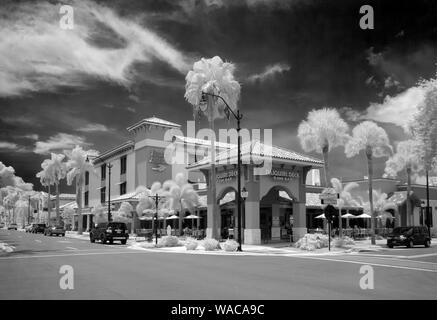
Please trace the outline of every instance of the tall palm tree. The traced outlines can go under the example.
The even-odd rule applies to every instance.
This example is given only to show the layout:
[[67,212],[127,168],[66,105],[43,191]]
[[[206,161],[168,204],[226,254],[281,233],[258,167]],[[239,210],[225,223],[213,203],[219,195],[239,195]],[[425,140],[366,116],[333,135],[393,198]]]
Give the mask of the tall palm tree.
[[409,139],[404,141],[399,142],[396,147],[396,153],[386,161],[386,165],[385,172],[390,176],[394,177],[401,171],[405,170],[407,178],[407,215],[410,225],[414,224],[413,219],[413,215],[414,216],[410,200],[411,188],[411,176],[412,172],[418,172],[424,169],[423,168],[422,161],[420,155],[420,143],[416,140]]
[[346,156],[349,158],[357,155],[364,150],[366,156],[368,167],[368,177],[369,185],[368,192],[371,216],[372,216],[371,223],[371,228],[372,232],[371,239],[371,244],[376,244],[375,237],[375,233],[376,217],[373,208],[373,183],[373,158],[378,157],[389,156],[388,150],[392,150],[387,134],[384,129],[380,127],[375,123],[371,121],[364,121],[353,128],[352,132],[352,136],[346,144],[345,149]]
[[322,154],[324,162],[324,184],[327,188],[329,181],[329,168],[328,153],[334,148],[338,146],[343,146],[347,141],[349,137],[348,134],[349,126],[341,117],[337,110],[332,108],[323,108],[318,110],[313,110],[308,113],[307,120],[303,120],[298,127],[298,136],[302,147],[306,152],[310,152],[314,151],[318,153]]
[[85,172],[89,171],[93,173],[94,169],[92,162],[88,160],[88,156],[87,152],[83,150],[80,146],[77,146],[72,150],[67,155],[69,159],[67,163],[67,184],[72,186],[73,180],[75,180],[76,190],[76,200],[78,208],[77,212],[78,218],[78,234],[83,234],[82,207],[82,187],[84,180]]
[[67,169],[66,161],[64,162],[65,155],[59,154],[51,153],[51,159],[47,159],[46,158],[47,162],[43,163],[46,167],[46,171],[49,176],[50,174],[50,180],[54,182],[55,187],[56,197],[56,216],[57,224],[59,225],[61,221],[59,205],[59,187],[60,181],[66,177]]
[[341,211],[344,206],[355,206],[356,202],[352,196],[351,191],[356,188],[360,186],[358,184],[354,182],[350,182],[343,186],[343,185],[340,180],[336,178],[332,178],[331,180],[331,184],[335,190],[339,195],[338,203],[339,211],[339,236],[342,237],[342,224]]
[[194,113],[203,109],[199,106],[204,102],[202,93],[207,93],[206,99],[207,101],[207,109],[203,110],[208,119],[210,127],[214,137],[211,141],[211,171],[209,175],[209,182],[208,184],[210,191],[212,207],[212,212],[208,214],[209,224],[211,228],[211,237],[217,239],[220,237],[217,227],[219,223],[220,214],[216,211],[217,207],[216,192],[215,148],[215,141],[214,120],[218,118],[223,118],[227,113],[226,104],[216,96],[222,97],[234,112],[237,108],[237,103],[240,96],[241,86],[234,78],[234,74],[235,66],[231,63],[223,62],[220,57],[216,56],[210,59],[203,58],[193,64],[193,70],[189,71],[186,77],[186,89],[184,97],[194,108]]
[[47,202],[47,207],[48,211],[47,216],[47,224],[50,225],[51,213],[51,192],[50,187],[55,183],[53,175],[50,172],[50,167],[49,165],[50,161],[49,159],[45,159],[41,165],[41,166],[43,170],[37,173],[35,177],[40,178],[40,181],[41,185],[46,186],[48,189]]

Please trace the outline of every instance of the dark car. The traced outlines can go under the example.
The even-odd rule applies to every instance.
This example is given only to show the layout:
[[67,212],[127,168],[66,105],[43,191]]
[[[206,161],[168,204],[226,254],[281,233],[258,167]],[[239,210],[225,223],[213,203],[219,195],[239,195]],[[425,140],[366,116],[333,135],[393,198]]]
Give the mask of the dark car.
[[42,223],[37,223],[39,224],[34,224],[31,230],[29,231],[32,233],[44,233],[46,228],[47,228],[46,224]]
[[8,225],[7,229],[10,230],[17,230],[17,228],[18,228],[16,223],[12,223]]
[[104,244],[104,243],[108,242],[112,244],[114,240],[119,241],[123,244],[126,244],[127,240],[129,236],[126,224],[121,222],[109,222],[101,223],[91,229],[90,234],[90,240],[92,244],[97,240]]
[[395,246],[403,246],[412,247],[415,245],[423,245],[426,247],[430,246],[431,241],[427,227],[421,226],[411,226],[407,227],[397,227],[393,229],[392,233],[389,234],[387,238],[387,247],[392,248]]
[[65,236],[65,230],[63,226],[52,226],[54,227],[49,227],[45,229],[44,234],[46,236],[54,236],[52,235],[61,236]]

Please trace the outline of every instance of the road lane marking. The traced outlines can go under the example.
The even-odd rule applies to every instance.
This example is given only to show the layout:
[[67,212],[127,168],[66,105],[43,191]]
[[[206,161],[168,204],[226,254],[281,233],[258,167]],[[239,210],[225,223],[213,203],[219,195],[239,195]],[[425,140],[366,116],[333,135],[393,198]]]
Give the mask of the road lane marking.
[[59,241],[56,242],[60,243],[73,243],[70,241],[66,240],[63,240]]
[[66,247],[66,249],[75,250],[80,250],[74,247]]
[[138,254],[142,252],[136,251],[120,251],[116,252],[112,251],[108,251],[106,252],[100,252],[78,253],[65,254],[45,255],[28,255],[18,256],[0,257],[0,260],[13,260],[20,259],[39,258],[47,258],[66,257],[81,256],[96,255],[125,254]]
[[[363,257],[386,258],[386,259],[395,260],[404,260],[402,261],[408,260],[412,258],[417,258],[433,256],[437,256],[437,253],[429,253],[431,254],[413,255],[409,256],[395,255],[387,255],[359,254],[350,255],[350,256]],[[411,260],[419,263],[433,263],[431,262],[427,262]]]
[[35,239],[35,242],[42,243],[42,241],[38,239]]
[[358,261],[344,260],[338,259],[324,258],[318,257],[300,256],[296,256],[296,258],[306,259],[319,260],[336,262],[340,262],[347,263],[363,265],[364,264],[374,266],[387,267],[389,268],[402,269],[420,271],[430,272],[435,273],[437,273],[437,270],[431,269],[418,268],[414,267],[401,266],[386,264],[377,263],[366,261]]

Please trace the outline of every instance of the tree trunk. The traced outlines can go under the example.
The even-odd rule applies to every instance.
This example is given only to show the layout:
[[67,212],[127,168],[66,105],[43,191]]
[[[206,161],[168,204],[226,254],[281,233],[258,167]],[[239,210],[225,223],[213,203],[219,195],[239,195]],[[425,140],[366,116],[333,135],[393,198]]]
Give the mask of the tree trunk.
[[328,157],[329,145],[327,145],[323,147],[322,152],[324,164],[324,185],[325,187],[329,187],[330,186],[329,175],[328,169],[329,171]]
[[411,167],[408,167],[408,165],[406,169],[407,177],[407,201],[406,205],[407,209],[407,218],[409,222],[409,225],[412,226],[414,225],[414,216],[412,210],[410,192],[411,194]]
[[48,210],[47,225],[50,226],[51,210],[51,192],[50,194],[51,190],[50,185],[48,185]]
[[368,184],[369,202],[370,206],[371,224],[371,244],[374,245],[376,244],[375,230],[376,220],[375,214],[373,208],[373,178],[372,180],[373,174],[372,152],[372,148],[367,148],[366,150],[366,154],[368,162]]
[[[339,205],[339,236],[341,239],[343,234],[342,231],[342,213],[341,210],[342,212],[342,207],[343,206]],[[342,199],[337,199],[340,200]]]
[[59,194],[59,181],[55,184],[56,186],[56,217],[57,223],[59,226],[61,222],[60,219],[60,215]]
[[135,230],[135,211],[132,211],[131,215],[132,215],[131,231],[131,234],[134,234]]
[[78,227],[77,234],[81,235],[83,232],[83,223],[82,214],[81,209],[82,211],[81,194],[81,186],[79,182],[79,178],[77,176],[76,178],[76,200],[78,209],[77,213],[78,221]]
[[216,190],[216,183],[215,160],[215,141],[214,118],[214,104],[213,97],[208,95],[208,104],[209,118],[210,128],[214,134],[211,140],[211,166],[210,183],[209,187],[211,191],[211,198],[213,206],[212,205],[213,215],[213,220],[211,226],[212,227],[211,234],[213,239],[219,240],[220,236],[217,228],[219,224],[218,220],[220,217],[220,213],[216,211],[217,207]]
[[182,233],[182,229],[184,214],[185,213],[183,209],[182,208],[179,214],[179,234],[181,237]]

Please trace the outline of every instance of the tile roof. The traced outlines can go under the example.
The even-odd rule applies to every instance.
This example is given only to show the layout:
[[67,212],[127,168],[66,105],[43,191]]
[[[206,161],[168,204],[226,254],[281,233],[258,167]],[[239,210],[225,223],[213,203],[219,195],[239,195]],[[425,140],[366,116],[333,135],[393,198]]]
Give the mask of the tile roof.
[[[322,160],[300,154],[294,151],[275,146],[270,146],[262,143],[258,140],[253,140],[241,145],[241,155],[243,160],[249,156],[257,158],[261,160],[262,158],[271,156],[275,159],[281,159],[299,162],[302,162],[318,166],[323,166],[323,162]],[[216,163],[221,164],[237,162],[237,145],[232,148],[221,152],[216,155]],[[206,165],[210,163],[210,157],[208,156],[201,160],[188,166],[190,168]]]
[[133,125],[127,128],[128,131],[131,131],[135,129],[144,125],[150,124],[151,125],[155,125],[172,128],[179,128],[182,126],[181,125],[171,122],[154,116],[149,118],[148,118],[140,120],[140,121]]
[[[191,137],[188,137],[176,135],[175,138],[180,141],[185,143],[194,145],[194,144],[202,146],[207,146],[208,148],[211,144],[211,141],[209,140],[200,139]],[[229,149],[237,146],[234,144],[225,143],[217,141],[215,143],[216,147],[222,148],[225,149]]]

